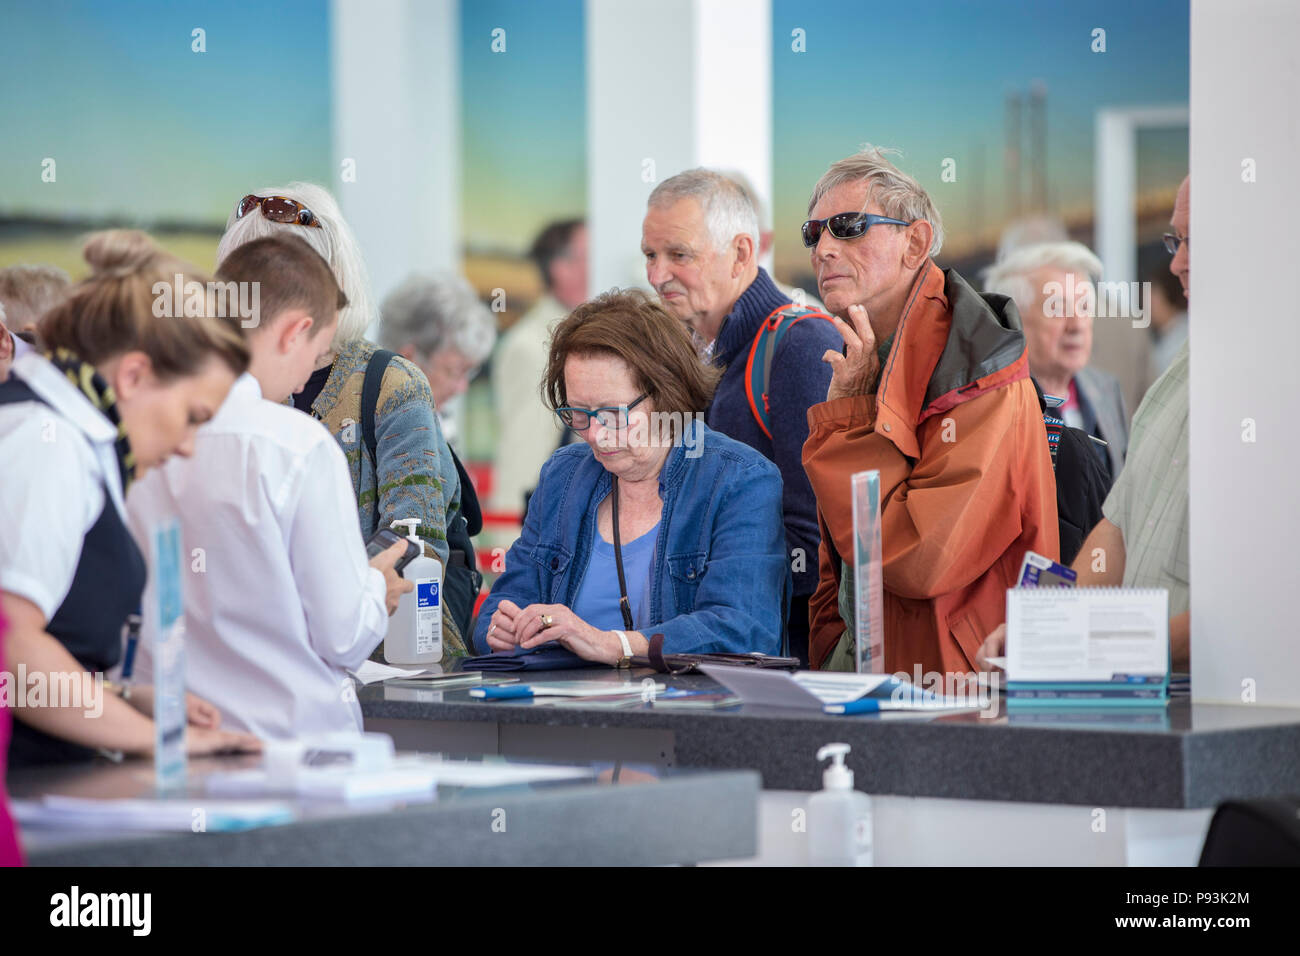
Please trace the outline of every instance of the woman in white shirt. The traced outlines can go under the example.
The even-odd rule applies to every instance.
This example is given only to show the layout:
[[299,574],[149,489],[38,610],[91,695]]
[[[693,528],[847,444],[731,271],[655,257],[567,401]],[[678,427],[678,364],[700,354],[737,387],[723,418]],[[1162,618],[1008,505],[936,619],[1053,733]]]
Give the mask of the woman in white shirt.
[[[197,427],[216,412],[249,359],[236,323],[212,318],[210,296],[188,302],[200,315],[185,315],[182,302],[171,303],[170,291],[192,279],[206,286],[207,279],[159,250],[142,232],[112,231],[92,235],[83,252],[94,273],[41,320],[40,336],[49,353],[25,355],[14,363],[9,381],[0,386],[0,462],[5,462],[0,504],[6,522],[0,541],[0,601],[11,626],[4,650],[8,703],[16,708],[9,768],[89,759],[96,747],[142,755],[153,751],[152,693],[141,686],[129,702],[104,690],[103,674],[119,662],[123,622],[138,608],[146,577],[144,561],[124,521],[124,495],[134,476],[175,454],[189,455]],[[219,713],[199,700],[190,701],[187,746],[191,753],[258,749],[257,738],[218,730]]]

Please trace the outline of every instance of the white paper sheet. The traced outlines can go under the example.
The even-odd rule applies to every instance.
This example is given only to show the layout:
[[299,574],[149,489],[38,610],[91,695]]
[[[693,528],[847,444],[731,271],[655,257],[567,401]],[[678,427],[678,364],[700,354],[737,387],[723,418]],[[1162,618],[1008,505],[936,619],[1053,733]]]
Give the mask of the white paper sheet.
[[294,817],[292,807],[282,802],[205,800],[201,798],[173,799],[101,799],[48,795],[42,800],[16,800],[11,803],[15,818],[25,827],[45,827],[99,829],[126,831],[194,831],[197,811],[202,811],[203,831],[235,830],[291,822]]
[[441,674],[441,668],[402,668],[366,659],[352,674],[365,685],[393,678],[408,678]]
[[432,795],[435,785],[435,773],[429,763],[418,766],[394,766],[388,769],[371,771],[358,771],[347,768],[304,768],[288,779],[281,781],[260,769],[254,769],[210,774],[205,783],[208,792],[225,796],[249,796],[279,793],[291,793],[308,798],[348,801],[359,801],[380,798],[406,798]]
[[595,776],[595,772],[591,767],[573,766],[574,767],[500,762],[454,761],[439,761],[432,765],[439,785],[470,787],[491,787],[571,779],[589,779]]

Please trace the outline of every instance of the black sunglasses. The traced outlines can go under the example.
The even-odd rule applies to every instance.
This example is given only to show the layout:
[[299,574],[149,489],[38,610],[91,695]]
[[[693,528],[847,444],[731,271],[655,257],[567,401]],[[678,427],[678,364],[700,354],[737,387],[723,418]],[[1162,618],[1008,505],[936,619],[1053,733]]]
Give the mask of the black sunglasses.
[[1162,238],[1166,250],[1172,255],[1176,255],[1181,245],[1189,241],[1188,237],[1181,237],[1173,233],[1165,233]]
[[870,227],[876,224],[889,224],[907,226],[912,223],[906,221],[877,215],[858,212],[848,212],[834,215],[821,220],[811,219],[803,223],[801,229],[804,246],[811,248],[816,246],[825,227],[835,239],[846,240],[855,239],[864,235]]
[[264,217],[275,222],[319,228],[323,228],[315,215],[309,208],[295,200],[280,196],[262,197],[250,194],[241,199],[236,208],[236,219],[242,218],[260,205]]
[[584,431],[588,429],[594,417],[603,427],[610,430],[621,429],[628,425],[628,412],[648,397],[648,393],[644,393],[628,405],[604,407],[596,409],[587,409],[566,406],[555,409],[557,415],[565,425],[577,431]]

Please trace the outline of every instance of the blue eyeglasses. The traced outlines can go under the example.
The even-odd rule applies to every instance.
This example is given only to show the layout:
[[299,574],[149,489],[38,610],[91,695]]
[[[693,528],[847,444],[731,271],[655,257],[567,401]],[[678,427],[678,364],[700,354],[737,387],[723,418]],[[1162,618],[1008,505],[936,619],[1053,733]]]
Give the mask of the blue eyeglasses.
[[848,212],[834,215],[822,220],[811,219],[804,222],[801,228],[804,246],[811,248],[817,245],[825,228],[834,238],[842,240],[856,239],[866,234],[869,228],[876,224],[888,224],[908,226],[910,222],[882,216],[857,212]]
[[613,430],[627,427],[629,411],[648,397],[648,393],[644,393],[629,404],[620,406],[611,406],[592,409],[565,406],[554,409],[557,415],[565,425],[577,431],[584,431],[588,429],[593,418],[599,422],[603,428]]

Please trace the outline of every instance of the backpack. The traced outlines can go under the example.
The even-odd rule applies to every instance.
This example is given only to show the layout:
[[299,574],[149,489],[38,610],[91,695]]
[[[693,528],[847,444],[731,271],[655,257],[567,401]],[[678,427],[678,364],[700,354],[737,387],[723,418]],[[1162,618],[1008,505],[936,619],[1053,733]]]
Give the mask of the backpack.
[[[448,446],[458,474],[462,491],[460,512],[449,522],[446,531],[449,553],[443,580],[444,605],[456,624],[468,648],[471,640],[473,611],[482,583],[471,538],[482,530],[482,513],[474,487],[456,453]],[[368,362],[363,384],[360,413],[364,442],[375,472],[378,477],[375,425],[378,399],[384,373],[396,353],[388,350],[377,350]]]
[[819,318],[830,322],[830,315],[790,303],[777,308],[765,318],[756,334],[750,349],[745,372],[745,382],[746,394],[751,411],[764,435],[771,441],[769,396],[767,390],[772,364],[777,347],[791,327],[806,318]]
[[1109,468],[1091,449],[1092,439],[1087,432],[1067,425],[1049,409],[1043,392],[1035,379],[1034,385],[1043,415],[1056,482],[1061,564],[1068,566],[1073,562],[1088,535],[1103,517],[1102,506],[1113,481]]

